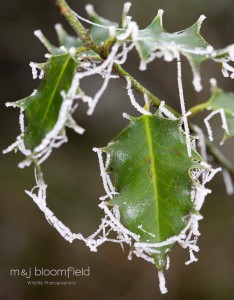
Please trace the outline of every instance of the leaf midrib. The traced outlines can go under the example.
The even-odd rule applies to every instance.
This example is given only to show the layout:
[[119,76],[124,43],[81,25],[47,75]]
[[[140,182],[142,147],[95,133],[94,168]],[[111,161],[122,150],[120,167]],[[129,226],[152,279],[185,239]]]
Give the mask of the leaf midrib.
[[54,87],[53,92],[50,97],[49,100],[46,110],[42,119],[41,120],[42,123],[46,117],[46,115],[47,115],[54,98],[55,94],[59,84],[60,84],[61,80],[67,66],[70,59],[70,56],[68,56],[66,62],[65,60],[64,65],[61,71],[58,79]]
[[152,132],[150,128],[150,117],[147,117],[143,119],[146,121],[144,122],[146,135],[147,144],[148,144],[149,155],[152,161],[151,167],[152,175],[153,188],[154,192],[154,196],[156,208],[156,232],[156,237],[158,237],[158,241],[161,241],[160,233],[159,218],[159,204],[158,199],[159,199],[158,195],[157,182],[157,177],[155,163],[156,165],[155,158],[153,147],[153,143]]

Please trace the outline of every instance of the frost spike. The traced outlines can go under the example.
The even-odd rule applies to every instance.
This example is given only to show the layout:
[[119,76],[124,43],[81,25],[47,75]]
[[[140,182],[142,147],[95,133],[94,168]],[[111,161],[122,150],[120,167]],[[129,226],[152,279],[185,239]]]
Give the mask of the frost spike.
[[164,294],[168,292],[168,289],[166,287],[166,282],[165,277],[163,271],[158,271],[159,285],[161,293]]

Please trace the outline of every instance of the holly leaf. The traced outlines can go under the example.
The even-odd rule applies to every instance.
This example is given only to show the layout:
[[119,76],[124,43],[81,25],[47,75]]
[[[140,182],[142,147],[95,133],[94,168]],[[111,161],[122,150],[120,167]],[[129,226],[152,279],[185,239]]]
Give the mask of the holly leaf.
[[[117,23],[111,21],[102,17],[97,13],[95,11],[92,5],[88,4],[86,8],[87,8],[87,10],[88,20],[92,23],[97,25],[91,25],[89,29],[88,28],[89,33],[96,44],[101,45],[109,38],[109,32],[108,28],[111,26],[117,27]],[[55,27],[58,36],[59,44],[60,46],[64,46],[68,49],[73,48],[71,47],[77,48],[82,47],[84,43],[81,41],[79,37],[76,37],[69,34],[65,31],[61,24],[57,24]],[[95,52],[91,51],[84,51],[83,54],[85,53],[91,55],[97,55]]]
[[218,110],[223,109],[225,114],[226,119],[228,128],[228,131],[225,131],[224,137],[223,139],[224,141],[228,139],[229,138],[234,137],[234,93],[232,92],[226,92],[222,90],[222,89],[215,86],[213,87],[212,88],[212,93],[211,97],[208,101],[203,104],[204,107],[210,110],[214,111]]
[[101,26],[90,25],[92,26],[89,29],[90,34],[95,42],[99,45],[102,45],[109,37],[109,32],[108,28],[112,26],[116,27],[119,25],[118,24],[107,19],[102,17],[94,11],[94,9],[92,5],[89,5],[86,7],[88,16],[90,21]]
[[[191,66],[194,77],[193,82],[196,91],[200,91],[202,88],[200,76],[200,69],[202,62],[211,59],[221,64],[224,76],[228,77],[230,72],[233,78],[233,68],[228,63],[234,60],[234,45],[231,45],[222,49],[215,49],[201,36],[200,31],[201,25],[205,17],[202,15],[195,24],[188,28],[179,32],[171,33],[167,32],[163,27],[162,19],[163,11],[159,9],[158,14],[149,26],[136,32],[129,31],[129,35],[125,37],[125,41],[129,42],[130,41],[134,42],[141,60],[140,69],[145,70],[147,64],[155,57],[163,57],[167,61],[171,61],[175,58],[178,58],[179,54],[184,55],[188,60]],[[89,30],[92,37],[98,45],[101,45],[110,37],[108,28],[113,25],[116,29],[116,38],[120,37],[121,42],[123,42],[123,36],[130,28],[124,28],[116,23],[101,17],[96,13],[91,5],[87,5],[87,11],[89,20],[97,25],[92,25]]]
[[40,66],[44,72],[44,77],[38,90],[30,96],[14,103],[17,106],[23,108],[25,112],[26,124],[23,138],[24,140],[25,147],[30,150],[34,150],[43,140],[48,132],[52,130],[57,121],[62,102],[63,100],[61,95],[61,91],[67,92],[70,88],[73,77],[78,64],[69,53],[53,56],[44,64]]
[[61,24],[56,24],[55,27],[56,32],[58,37],[59,45],[59,46],[63,46],[67,48],[68,49],[73,48],[71,47],[77,48],[81,47],[83,44],[83,43],[80,39],[80,38],[76,36],[76,37],[69,34],[67,32],[63,27]]
[[[42,33],[40,30],[35,31],[36,36],[38,37],[51,54],[55,55],[58,54],[62,54],[64,51],[59,48],[64,47],[69,50],[69,49],[73,48],[77,49],[84,46],[84,42],[77,36],[70,35],[63,27],[61,24],[56,24],[55,29],[57,34],[59,45],[58,47],[54,46]],[[100,16],[95,12],[93,8],[91,8],[87,11],[89,20],[98,25],[91,25],[89,29],[88,28],[89,33],[96,44],[101,45],[109,38],[109,32],[108,28],[111,26],[117,26],[117,23],[108,20]],[[98,55],[94,51],[88,50],[90,51],[82,51],[82,55],[92,57],[92,56],[96,57]]]
[[[138,118],[132,118],[132,120],[125,130],[112,141],[107,147],[101,150],[111,155],[109,170],[115,174],[115,186],[116,190],[119,194],[107,203],[119,206],[121,222],[126,228],[140,236],[140,242],[158,243],[162,242],[171,237],[179,234],[186,226],[186,216],[195,211],[194,204],[191,199],[191,190],[194,182],[190,174],[191,169],[202,168],[197,161],[201,161],[201,157],[193,150],[192,158],[188,158],[185,135],[180,126],[179,121],[166,119],[158,116],[147,116],[145,115]],[[156,248],[161,252],[153,255],[157,268],[161,269],[164,267],[171,245],[166,247]]]
[[163,28],[162,21],[162,11],[160,11],[156,17],[148,27],[144,29],[139,31],[139,41],[137,41],[136,45],[141,58],[145,61],[150,57],[151,53],[157,49],[165,48],[169,50],[173,57],[173,49],[180,50],[178,51],[185,55],[189,55],[189,57],[193,62],[194,66],[199,66],[202,60],[206,59],[206,55],[197,55],[192,53],[195,52],[195,49],[200,50],[207,51],[207,48],[209,45],[201,36],[199,32],[200,30],[201,21],[198,21],[193,25],[189,28],[179,32],[173,33],[169,33]]
[[151,54],[158,52],[156,56],[161,57],[163,56],[166,61],[172,61],[179,53],[185,56],[188,60],[191,66],[194,76],[193,83],[197,91],[201,91],[202,87],[200,81],[199,69],[203,61],[210,59],[225,57],[229,56],[232,46],[227,47],[224,49],[214,50],[212,46],[208,44],[200,34],[200,27],[205,17],[201,16],[195,24],[184,30],[173,33],[169,33],[163,28],[162,19],[163,10],[159,10],[158,14],[149,26],[143,30],[139,30],[138,38],[135,43],[142,62],[142,69],[144,69],[148,60],[150,60]]

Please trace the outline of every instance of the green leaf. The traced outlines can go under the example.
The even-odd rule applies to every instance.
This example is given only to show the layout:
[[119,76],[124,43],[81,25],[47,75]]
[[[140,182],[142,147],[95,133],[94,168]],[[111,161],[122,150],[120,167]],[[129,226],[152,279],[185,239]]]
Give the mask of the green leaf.
[[[103,151],[110,154],[111,158],[109,170],[115,174],[115,183],[116,191],[120,194],[108,202],[111,205],[118,205],[120,211],[121,223],[131,231],[139,235],[141,242],[158,243],[164,241],[173,236],[180,234],[186,225],[186,216],[195,211],[194,205],[191,199],[191,190],[194,182],[190,175],[190,170],[201,167],[197,161],[201,161],[201,157],[193,150],[192,158],[188,158],[185,135],[180,128],[179,121],[170,120],[157,116],[147,116],[145,115],[138,118],[133,118],[128,127],[109,144]],[[160,253],[153,255],[157,268],[163,269],[170,246],[159,248]]]
[[[55,27],[58,38],[59,44],[60,47],[62,46],[69,50],[69,49],[73,48],[77,49],[81,48],[84,44],[80,39],[79,37],[73,36],[67,33],[64,29],[61,24],[56,24],[56,26]],[[90,58],[95,57],[98,55],[93,51],[90,50],[86,51],[82,51],[81,54],[82,58],[83,56],[87,56]],[[56,49],[59,49],[61,52],[61,49],[59,48]],[[79,54],[78,55],[79,57]]]
[[78,65],[78,63],[73,59],[69,53],[53,56],[43,65],[44,77],[42,82],[37,92],[34,94],[26,98],[15,103],[17,105],[21,107],[25,110],[26,123],[24,137],[25,148],[32,150],[41,143],[43,139],[49,131],[51,131],[57,121],[62,101],[61,91],[67,92],[70,88],[74,73]]
[[[91,22],[104,26],[104,27],[99,27],[99,26],[92,25],[89,29],[90,34],[95,42],[99,45],[103,44],[109,37],[109,30],[107,29],[111,26],[117,27],[119,25],[118,24],[102,17],[95,12],[92,6],[89,5],[89,9],[87,11],[89,19]],[[104,28],[105,27],[107,27],[108,28]]]
[[159,13],[149,26],[145,29],[139,31],[139,40],[137,43],[137,48],[141,58],[146,61],[154,50],[164,48],[168,49],[172,55],[173,48],[179,50],[182,54],[187,55],[193,64],[194,67],[199,67],[201,62],[208,57],[205,55],[199,55],[193,54],[196,49],[206,51],[209,45],[201,36],[199,32],[201,23],[197,22],[189,28],[179,32],[173,33],[169,33],[163,28],[162,23],[162,15]]
[[138,40],[135,43],[139,54],[143,64],[142,70],[153,52],[159,51],[159,57],[164,56],[165,60],[170,61],[177,55],[176,52],[178,52],[187,58],[191,66],[194,76],[194,80],[193,82],[196,90],[199,91],[203,88],[200,84],[199,70],[203,61],[210,59],[225,57],[229,56],[230,47],[218,50],[214,50],[212,46],[208,44],[200,34],[200,29],[204,16],[201,16],[195,24],[188,28],[179,32],[169,33],[163,28],[162,21],[162,11],[159,9],[159,13],[149,26],[143,30],[139,30]]
[[221,89],[217,87],[213,87],[212,90],[212,94],[210,99],[205,103],[204,104],[205,107],[213,111],[220,109],[223,109],[226,117],[229,133],[225,132],[223,140],[224,139],[225,140],[229,138],[234,137],[234,93],[232,92],[226,92]]
[[61,49],[55,46],[51,43],[50,42],[44,35],[40,30],[36,30],[35,32],[34,30],[34,34],[41,42],[47,49],[52,55],[59,55],[65,52]]
[[[55,29],[58,37],[59,47],[54,46],[39,30],[35,32],[36,35],[44,45],[48,49],[51,54],[56,55],[64,53],[64,51],[60,49],[61,45],[67,49],[73,48],[77,49],[85,45],[78,36],[71,35],[65,30],[61,24],[56,24]],[[90,21],[103,26],[108,27],[106,28],[97,26],[91,25],[89,29],[89,32],[93,39],[96,44],[100,45],[104,43],[108,39],[109,35],[109,30],[107,29],[110,26],[117,26],[117,24],[101,17],[97,13],[92,10],[89,15]],[[91,57],[95,57],[98,55],[94,51],[88,50],[90,51],[82,51],[82,55]]]
[[56,24],[55,27],[58,38],[59,44],[59,46],[64,46],[68,49],[70,49],[72,47],[78,48],[82,46],[83,44],[79,37],[76,37],[72,36],[65,31],[61,24]]
[[[128,38],[127,36],[126,41],[133,41],[141,59],[141,63],[140,67],[143,71],[146,67],[146,65],[151,59],[151,55],[157,51],[156,57],[164,57],[165,61],[170,61],[178,57],[178,54],[184,55],[188,60],[191,66],[194,76],[193,83],[196,91],[200,91],[202,88],[200,77],[200,69],[202,62],[203,62],[209,59],[215,60],[221,64],[225,73],[225,76],[229,76],[228,72],[231,72],[227,65],[229,61],[233,61],[233,45],[227,47],[222,49],[215,50],[200,34],[200,28],[202,23],[205,18],[203,15],[199,18],[197,22],[187,29],[173,33],[169,33],[163,28],[162,21],[163,10],[159,10],[158,14],[152,22],[147,28],[138,31],[138,37],[133,39],[130,32]],[[118,36],[124,34],[128,29],[117,25],[117,24],[100,16],[94,11],[91,5],[87,11],[90,21],[106,27],[104,28],[92,25],[89,30],[92,37],[98,45],[102,45],[109,37],[109,31],[107,28],[111,26],[115,26],[117,30],[116,36],[118,41]]]

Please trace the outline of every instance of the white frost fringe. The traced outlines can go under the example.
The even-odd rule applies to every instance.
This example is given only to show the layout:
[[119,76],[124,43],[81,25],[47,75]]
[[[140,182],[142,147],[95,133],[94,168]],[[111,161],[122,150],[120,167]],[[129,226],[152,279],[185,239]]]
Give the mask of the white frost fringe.
[[[111,210],[107,206],[104,201],[98,206],[105,211],[105,216],[102,220],[101,224],[97,230],[90,236],[86,238],[81,234],[74,233],[56,217],[52,211],[48,207],[46,203],[46,189],[47,187],[43,180],[42,173],[35,166],[35,172],[36,186],[30,191],[25,191],[32,199],[36,203],[40,210],[44,213],[45,217],[50,224],[57,230],[64,239],[71,243],[75,240],[80,240],[84,241],[91,251],[96,252],[98,247],[103,243],[108,241],[118,243],[122,245],[126,243],[131,246],[132,239],[139,240],[138,236],[127,229],[119,222],[119,213],[116,207]],[[111,231],[117,232],[117,239],[108,239],[107,237]],[[34,191],[37,190],[37,192]]]
[[[63,100],[57,121],[52,130],[46,134],[46,135],[39,145],[35,148],[33,152],[25,148],[23,137],[24,131],[23,109],[21,109],[20,118],[20,122],[21,134],[17,137],[17,141],[5,150],[4,153],[19,149],[26,157],[26,159],[18,165],[22,168],[28,166],[35,160],[39,160],[39,164],[45,161],[50,155],[53,149],[59,147],[68,140],[65,133],[65,126],[70,127],[79,134],[83,134],[85,130],[82,127],[78,126],[71,116],[75,109],[74,101],[79,99],[88,104],[87,114],[92,115],[100,98],[106,89],[111,78],[116,78],[119,76],[111,75],[113,66],[115,63],[122,64],[126,61],[128,52],[131,51],[134,45],[130,43],[129,47],[125,42],[121,46],[117,43],[112,47],[109,57],[102,63],[96,66],[95,62],[91,63],[81,63],[85,71],[76,73],[72,81],[70,88],[68,92],[62,91],[61,94]],[[88,96],[82,93],[79,88],[81,79],[91,76],[99,73],[104,79],[102,86],[93,97]],[[39,64],[29,63],[32,68],[33,78],[37,78],[37,68],[41,68]],[[49,43],[39,30],[35,34],[39,37],[48,48],[51,47]],[[18,107],[17,103],[6,103],[7,106]],[[70,50],[63,47],[64,51],[71,52]],[[118,53],[120,46],[122,47],[122,50]],[[42,71],[40,76],[43,76]]]
[[[219,114],[220,114],[222,122],[222,127],[225,131],[228,136],[229,134],[229,130],[225,113],[223,108],[221,108],[214,111],[213,111],[204,119],[204,123],[205,123],[207,129],[208,135],[210,141],[213,141],[213,134],[212,129],[210,125],[209,121],[214,115]],[[223,141],[221,141],[220,143],[222,146],[223,142]]]
[[162,112],[168,119],[173,120],[177,120],[177,117],[170,111],[165,107],[165,101],[161,101],[160,105],[158,109],[158,114],[161,115],[162,115]]
[[[177,45],[171,42],[169,42],[162,45],[156,45],[154,50],[151,54],[148,60],[141,60],[140,65],[140,70],[146,70],[147,64],[154,60],[155,58],[159,58],[163,57],[165,61],[171,61],[178,57],[178,52],[186,53],[191,54],[209,56],[207,57],[213,58],[213,60],[222,64],[222,70],[224,77],[230,77],[234,80],[234,69],[229,63],[234,61],[234,45],[231,45],[222,50],[217,52],[210,44],[205,49],[197,47],[194,49],[190,49],[186,48],[183,44]],[[81,20],[85,22],[94,26],[104,28],[108,30],[111,37],[117,33],[117,29],[120,34],[116,36],[119,41],[125,41],[130,35],[136,48],[138,48],[137,42],[143,40],[144,37],[139,37],[139,29],[137,23],[131,20],[133,18],[127,15],[129,11],[131,5],[130,1],[124,4],[122,16],[123,20],[123,28],[118,28],[118,25],[110,22],[110,26],[107,26],[93,22],[73,12],[76,17]],[[193,84],[196,91],[199,92],[202,90],[201,77],[198,70],[193,66],[191,66],[193,74]],[[197,21],[197,31],[200,32],[201,26],[206,17],[202,14]],[[94,6],[89,4],[86,6],[86,10],[89,16],[94,16],[95,14],[93,7]],[[160,21],[162,27],[163,10],[159,9],[157,15]],[[221,58],[214,58],[227,53],[228,56]],[[42,40],[43,44],[48,42],[43,39]],[[174,33],[175,36],[179,33]]]
[[[24,135],[24,123],[23,110],[21,107],[20,114],[20,125],[21,133],[18,137],[16,142],[6,149],[3,153],[7,153],[13,150],[17,150],[17,148],[27,157],[24,161],[19,164],[19,167],[22,168],[31,164],[35,160],[39,160],[39,164],[45,161],[49,156],[54,148],[60,147],[63,143],[67,141],[67,138],[65,134],[65,129],[66,124],[71,117],[71,112],[73,112],[73,100],[76,94],[77,86],[76,82],[73,81],[71,87],[67,93],[63,92],[61,93],[63,100],[57,121],[52,130],[46,134],[40,145],[35,148],[33,152],[25,148],[23,137]],[[74,122],[73,127],[70,123],[70,125],[77,133],[83,134],[84,129],[79,126]],[[11,103],[8,103],[6,105],[10,107]],[[14,102],[12,107],[15,107]]]
[[[107,172],[110,160],[110,156],[108,154],[104,163],[101,149],[94,148],[94,150],[98,155],[101,175],[103,182],[104,188],[107,194],[106,196],[99,198],[103,201],[98,206],[104,211],[105,217],[103,218],[99,227],[93,234],[86,238],[81,233],[74,233],[56,217],[52,211],[48,207],[46,203],[46,186],[44,182],[42,174],[39,170],[35,168],[36,186],[30,191],[25,191],[33,200],[44,214],[47,220],[60,234],[63,238],[71,243],[75,240],[83,240],[90,250],[96,252],[98,247],[105,242],[111,242],[118,243],[122,246],[126,244],[133,247],[132,251],[129,255],[129,259],[131,259],[131,253],[148,261],[154,264],[154,259],[150,256],[154,253],[160,253],[160,247],[169,246],[177,241],[183,248],[188,248],[190,255],[190,260],[186,264],[196,261],[198,259],[194,256],[194,252],[198,252],[200,248],[196,245],[197,241],[197,238],[200,234],[198,227],[198,223],[203,217],[199,214],[192,214],[186,217],[187,225],[178,236],[173,236],[160,243],[143,243],[139,241],[140,237],[123,226],[120,222],[120,214],[117,206],[109,209],[106,199],[113,199],[113,196],[117,194]],[[221,169],[213,169],[207,164],[203,163],[200,170],[198,169],[191,171],[191,175],[194,180],[194,184],[191,196],[192,200],[194,203],[196,210],[200,210],[204,201],[205,197],[210,191],[203,186]],[[165,285],[165,279],[163,273],[159,270],[159,285],[162,293],[166,293],[167,289]],[[109,232],[116,232],[116,238],[108,238]],[[169,260],[167,263],[167,269],[169,266]],[[144,230],[142,225],[140,229]],[[198,181],[201,177],[201,182]]]
[[[200,248],[196,245],[199,234],[199,222],[203,217],[198,213],[192,213],[185,218],[187,224],[179,235],[173,236],[162,242],[158,243],[139,242],[139,237],[124,227],[109,209],[104,200],[99,206],[103,209],[106,215],[110,218],[112,222],[111,227],[114,224],[118,226],[118,235],[116,241],[112,239],[112,241],[119,242],[122,244],[126,242],[128,245],[132,245],[133,249],[129,254],[129,259],[131,259],[133,253],[138,257],[140,257],[154,264],[154,259],[150,256],[154,253],[160,253],[160,248],[162,247],[169,246],[177,242],[184,248],[189,250],[190,258],[186,263],[187,264],[198,261],[193,252],[198,252]],[[205,184],[211,180],[217,172],[221,171],[221,168],[213,169],[205,162],[201,163],[201,168],[197,169],[191,171],[191,176],[194,181],[191,194],[191,198],[194,203],[195,208],[197,212],[200,211],[205,199],[206,195],[210,193],[211,191],[205,188]],[[98,154],[101,176],[103,181],[103,185],[107,195],[99,198],[102,200],[113,199],[113,197],[116,193],[113,186],[110,182],[110,178],[106,171],[111,157],[107,156],[107,162],[104,163],[101,149],[94,148],[93,150]],[[165,279],[163,274],[160,270],[159,277],[160,289],[162,293],[166,293],[167,291],[165,284]],[[145,231],[141,224],[138,229]],[[169,260],[167,263],[167,269],[169,266]],[[151,233],[147,232],[149,235],[153,235]],[[118,206],[114,208],[118,210]]]
[[185,105],[183,89],[182,80],[182,76],[181,65],[180,56],[178,52],[177,61],[177,77],[179,93],[180,102],[182,114],[182,119],[184,124],[184,128],[186,137],[187,149],[188,155],[190,158],[192,154],[191,149],[192,148],[191,145],[190,133],[188,123],[187,117],[190,113],[191,112],[186,112]]
[[164,294],[168,292],[168,289],[166,287],[166,282],[165,277],[163,271],[158,271],[159,285],[160,290],[162,294]]
[[146,110],[137,103],[134,96],[132,89],[131,80],[128,78],[126,78],[127,84],[126,88],[127,90],[128,95],[130,99],[131,103],[136,110],[142,114],[147,115],[153,115],[148,111]]

